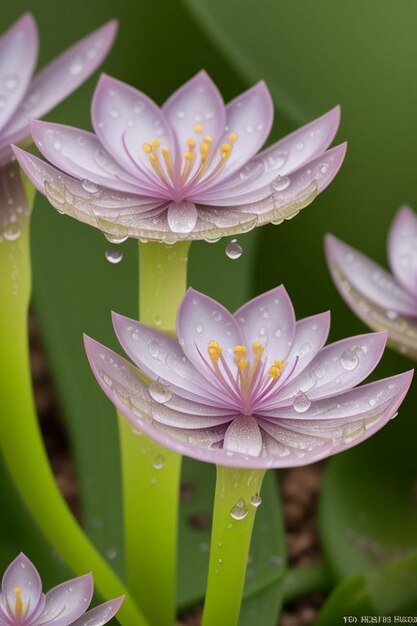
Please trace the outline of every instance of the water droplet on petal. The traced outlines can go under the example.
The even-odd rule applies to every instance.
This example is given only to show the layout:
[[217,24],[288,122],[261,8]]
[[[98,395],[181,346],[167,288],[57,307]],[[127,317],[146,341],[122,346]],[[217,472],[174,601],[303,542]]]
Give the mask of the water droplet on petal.
[[82,59],[79,58],[74,60],[71,64],[69,68],[69,72],[73,75],[77,75],[81,73],[83,69],[84,65]]
[[158,327],[162,325],[162,319],[161,315],[157,314],[155,314],[153,318],[154,325]]
[[238,521],[245,519],[248,514],[248,511],[247,506],[245,500],[241,497],[232,508],[230,511],[230,516],[234,519]]
[[[87,179],[83,179],[81,182],[82,187],[86,192],[94,194],[99,192],[100,191],[100,187],[93,182]],[[80,136],[79,141],[81,138]]]
[[160,454],[158,454],[153,460],[152,465],[155,469],[159,470],[160,469],[164,466],[166,460],[164,456]]
[[256,493],[252,496],[250,501],[252,506],[256,507],[255,508],[259,507],[262,502],[262,499],[260,495]]
[[296,149],[298,150],[302,150],[304,147],[304,142],[301,141],[296,144]]
[[159,382],[155,381],[150,384],[149,388],[149,392],[152,398],[157,402],[163,404],[169,401],[172,396],[172,392],[167,388]]
[[271,184],[273,188],[277,191],[284,191],[290,184],[290,178],[286,176],[278,176]]
[[242,254],[243,250],[239,243],[238,243],[236,239],[234,239],[228,243],[225,250],[226,254],[230,259],[234,260],[239,258]]
[[5,88],[9,91],[12,91],[17,87],[18,83],[18,77],[14,75],[10,75],[5,78],[4,83]]
[[53,146],[57,151],[60,151],[62,149],[62,145],[60,141],[59,140],[55,140],[57,141],[54,141]]
[[108,241],[115,244],[120,244],[124,242],[128,239],[128,234],[124,234],[122,235],[118,234],[104,233],[105,236]]
[[123,252],[118,250],[110,249],[111,250],[106,250],[105,255],[106,260],[110,263],[114,264],[118,264],[123,258]]
[[202,324],[199,321],[195,327],[196,332],[198,333],[202,333],[204,329]]
[[307,395],[303,392],[301,391],[296,394],[293,404],[293,407],[296,412],[301,413],[305,412],[306,411],[310,408],[311,404],[311,402]]
[[157,358],[159,358],[158,357],[160,353],[160,346],[158,342],[156,341],[151,341],[148,346],[148,349],[152,357]]
[[119,116],[120,115],[118,110],[116,109],[111,109],[109,112],[109,116],[114,119],[117,119]]
[[358,356],[352,352],[347,351],[343,353],[342,354],[340,358],[340,363],[343,368],[344,369],[348,371],[354,370],[357,366],[359,362]]

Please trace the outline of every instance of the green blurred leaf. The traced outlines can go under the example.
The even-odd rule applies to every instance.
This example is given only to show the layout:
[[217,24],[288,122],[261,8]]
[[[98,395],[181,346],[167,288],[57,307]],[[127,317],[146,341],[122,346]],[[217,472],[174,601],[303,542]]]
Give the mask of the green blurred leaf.
[[343,624],[343,617],[369,615],[375,615],[375,609],[366,593],[366,582],[363,576],[358,575],[347,579],[338,585],[327,600],[320,611],[319,615],[313,626],[329,626],[329,624]]
[[[205,591],[210,541],[211,512],[214,495],[215,466],[185,459],[182,477],[182,501],[179,530],[180,534],[179,579],[178,601],[181,610],[202,601]],[[263,599],[259,604],[278,606],[279,599],[273,602],[270,594],[262,592],[275,584],[275,596],[281,597],[276,581],[283,576],[285,569],[285,544],[282,514],[274,472],[270,471],[265,477],[262,489],[262,503],[257,512],[251,545],[245,590],[245,596],[258,596]],[[255,600],[249,604],[254,605]]]

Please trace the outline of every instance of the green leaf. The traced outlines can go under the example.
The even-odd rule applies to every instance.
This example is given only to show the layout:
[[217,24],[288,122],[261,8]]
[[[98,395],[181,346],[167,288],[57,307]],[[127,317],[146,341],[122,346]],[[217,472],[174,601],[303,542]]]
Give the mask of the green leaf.
[[[203,600],[205,589],[210,541],[211,510],[214,495],[215,467],[208,464],[200,463],[185,458],[182,479],[182,489],[183,499],[180,514],[180,532],[179,581],[178,599],[180,609],[184,609]],[[257,512],[252,539],[250,552],[251,558],[248,566],[245,590],[245,596],[259,595],[282,577],[285,569],[285,544],[281,509],[274,472],[270,471],[265,477],[262,489],[262,503]],[[265,603],[271,604],[269,595],[265,593]]]

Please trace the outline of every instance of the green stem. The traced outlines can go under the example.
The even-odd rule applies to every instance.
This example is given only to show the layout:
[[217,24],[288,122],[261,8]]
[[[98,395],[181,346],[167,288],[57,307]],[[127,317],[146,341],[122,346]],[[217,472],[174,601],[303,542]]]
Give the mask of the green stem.
[[[129,588],[148,619],[153,626],[172,626],[175,620],[176,596],[176,571],[178,532],[178,511],[181,456],[160,446],[145,436],[134,436],[125,418],[118,416],[121,442],[126,576]],[[139,244],[139,299],[140,321],[174,335],[177,310],[186,288],[187,257],[189,242],[168,246],[157,243]]]
[[217,466],[217,472],[208,579],[202,626],[237,626],[242,599],[250,544],[256,509],[252,503],[260,492],[265,470],[242,469]]
[[[34,519],[50,542],[77,575],[93,571],[96,589],[105,600],[126,593],[126,598],[117,618],[125,626],[147,626],[146,622],[123,585],[91,543],[74,518],[57,486],[47,457],[38,423],[32,388],[28,343],[27,316],[31,289],[30,240],[29,216],[25,216],[19,223],[20,235],[15,241],[3,239],[0,244],[0,276],[1,294],[0,317],[0,387],[2,415],[0,421],[0,447],[7,467],[18,491]],[[26,203],[22,186],[14,188],[12,200],[24,206]],[[6,203],[7,186],[0,189],[0,203]],[[5,211],[5,207],[0,206],[0,211]],[[12,170],[18,175],[17,169]]]

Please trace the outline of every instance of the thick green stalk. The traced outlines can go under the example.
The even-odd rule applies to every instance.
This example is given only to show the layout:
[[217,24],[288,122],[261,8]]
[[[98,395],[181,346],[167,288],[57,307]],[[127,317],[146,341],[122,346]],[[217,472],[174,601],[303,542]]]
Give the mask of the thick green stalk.
[[[48,461],[38,423],[32,387],[28,343],[27,320],[31,283],[29,215],[18,220],[18,231],[14,220],[14,230],[4,230],[0,246],[0,404],[1,408],[0,429],[0,446],[6,465],[16,487],[31,514],[47,538],[76,574],[82,574],[93,571],[96,589],[105,600],[126,593],[126,589],[89,540],[74,518],[57,486]],[[15,184],[12,191],[3,178],[0,182],[0,218],[4,218],[9,205],[15,204],[17,208],[26,205],[22,187]],[[147,626],[146,622],[130,597],[126,595],[125,601],[118,615],[118,619],[123,626]],[[9,172],[3,172],[2,177],[11,172],[18,176],[17,168],[11,164]]]
[[202,626],[237,626],[242,599],[250,544],[256,509],[260,502],[259,494],[265,471],[217,466],[217,473],[210,552],[208,580]]
[[[148,619],[153,626],[172,626],[175,620],[178,528],[178,511],[181,456],[160,446],[144,435],[138,436],[133,434],[125,418],[119,416],[121,443],[124,511],[126,577],[129,588]],[[156,243],[139,244],[139,317],[141,321],[167,333],[174,334],[177,310],[186,288],[187,258],[189,243],[185,242],[172,246]]]

